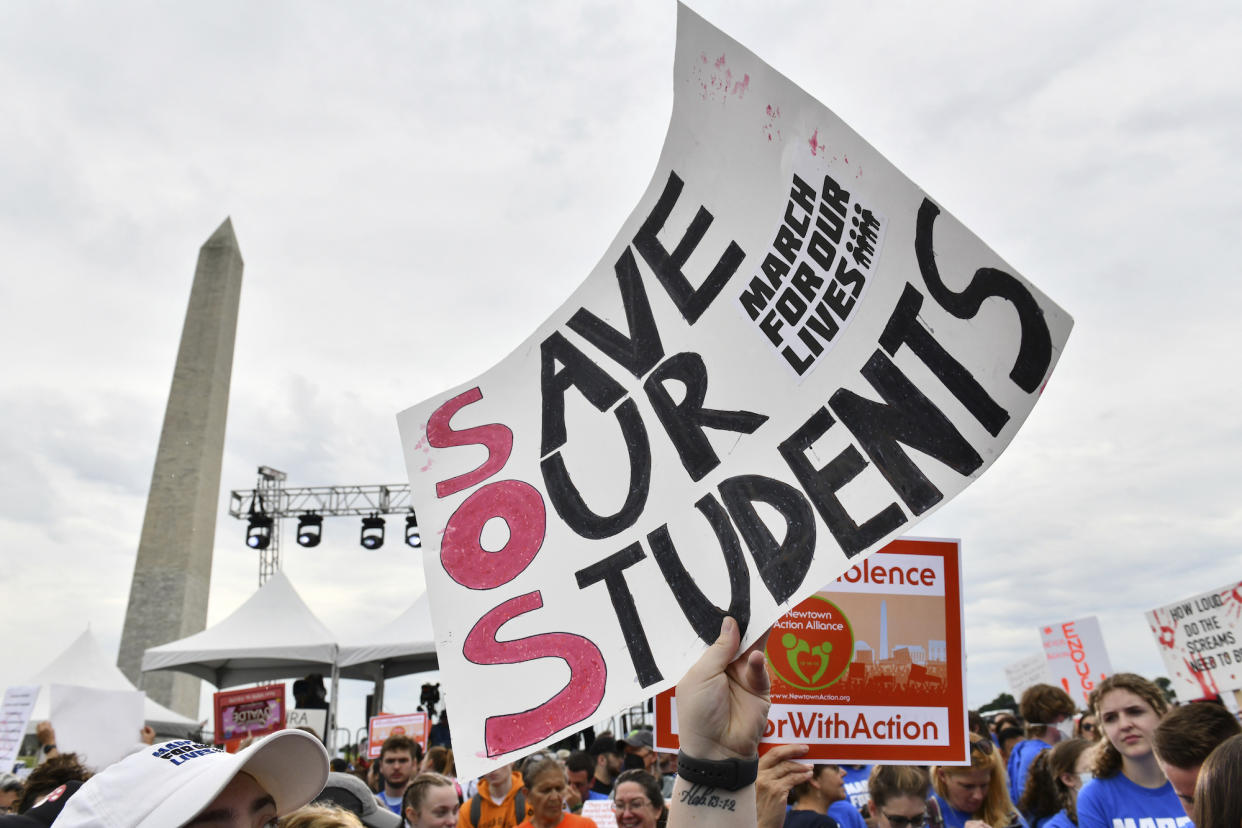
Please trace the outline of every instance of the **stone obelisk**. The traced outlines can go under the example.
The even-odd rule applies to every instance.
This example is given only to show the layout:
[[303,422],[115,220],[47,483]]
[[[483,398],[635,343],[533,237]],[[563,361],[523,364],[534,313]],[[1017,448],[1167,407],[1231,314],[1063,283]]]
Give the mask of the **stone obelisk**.
[[[227,411],[243,263],[230,219],[226,219],[200,249],[159,443],[132,582],[118,661],[120,669],[138,685],[143,650],[205,629]],[[140,685],[152,699],[186,716],[198,717],[200,679],[185,674],[162,671],[146,674]]]

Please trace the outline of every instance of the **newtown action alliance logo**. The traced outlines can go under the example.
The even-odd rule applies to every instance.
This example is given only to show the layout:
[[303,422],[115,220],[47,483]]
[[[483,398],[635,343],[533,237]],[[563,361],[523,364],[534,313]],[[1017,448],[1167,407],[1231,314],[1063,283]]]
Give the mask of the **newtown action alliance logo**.
[[770,671],[784,683],[803,691],[822,690],[839,680],[846,672],[851,661],[854,645],[853,632],[846,616],[834,603],[819,595],[813,595],[782,617],[769,634],[765,654]]

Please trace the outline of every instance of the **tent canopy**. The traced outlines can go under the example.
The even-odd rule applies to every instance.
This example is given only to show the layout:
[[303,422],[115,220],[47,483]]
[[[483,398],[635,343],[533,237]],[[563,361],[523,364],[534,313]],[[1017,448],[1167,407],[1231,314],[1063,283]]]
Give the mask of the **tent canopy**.
[[142,671],[171,670],[192,674],[220,688],[287,678],[299,678],[312,673],[330,674],[337,657],[338,645],[335,637],[302,600],[285,574],[277,570],[265,584],[233,613],[213,626],[191,636],[146,650],[142,662]]
[[[39,685],[41,689],[33,710],[28,729],[32,733],[37,722],[49,719],[51,684],[71,685],[98,689],[136,691],[135,687],[114,663],[113,659],[107,657],[89,628],[48,665],[26,683],[32,685]],[[168,709],[149,698],[144,699],[144,721],[159,733],[171,735],[185,735],[199,729],[199,722]]]
[[342,675],[350,677],[365,677],[380,680],[438,669],[438,663],[428,598],[424,592],[408,609],[387,625],[371,635],[368,643],[341,647],[339,663]]

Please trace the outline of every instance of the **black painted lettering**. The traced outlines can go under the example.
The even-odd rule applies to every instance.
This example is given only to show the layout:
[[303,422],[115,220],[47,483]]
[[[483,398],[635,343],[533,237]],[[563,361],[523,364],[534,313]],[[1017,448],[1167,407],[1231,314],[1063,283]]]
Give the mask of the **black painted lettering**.
[[626,580],[624,571],[645,558],[641,545],[637,541],[604,559],[574,574],[580,590],[603,580],[605,584],[641,686],[646,687],[661,680],[662,676],[656,664],[630,589]]
[[541,343],[541,379],[542,441],[541,456],[545,456],[566,442],[565,409],[564,393],[575,386],[598,411],[605,412],[625,395],[625,389],[562,335],[554,331]]
[[610,515],[599,515],[588,506],[572,480],[559,450],[543,459],[540,464],[548,496],[558,514],[570,529],[582,537],[595,540],[613,536],[633,525],[641,515],[650,489],[651,471],[651,453],[647,433],[634,399],[627,399],[613,411],[627,447],[630,470],[630,482],[626,499],[619,511]]
[[[722,480],[719,489],[724,503],[750,551],[762,580],[777,603],[786,602],[802,584],[814,556],[816,530],[813,510],[799,489],[777,480],[758,475],[743,475]],[[755,502],[762,502],[775,509],[785,521],[784,537],[778,542],[755,509]]]
[[903,344],[909,347],[945,386],[992,436],[996,436],[1009,420],[1009,414],[983,388],[960,362],[947,352],[917,318],[924,298],[912,285],[907,284],[878,342],[893,357]]
[[739,267],[745,255],[739,245],[731,241],[708,276],[698,288],[693,288],[681,269],[702,239],[714,218],[703,206],[699,208],[685,235],[670,254],[656,236],[667,220],[683,188],[683,181],[671,171],[664,191],[651,212],[634,237],[633,244],[649,265],[686,321],[692,326],[707,309]]
[[[703,407],[709,382],[702,355],[691,352],[683,352],[670,357],[660,364],[646,381],[644,387],[654,410],[678,453],[684,467],[693,480],[699,481],[721,462],[703,430],[708,428],[746,434],[752,433],[768,419],[765,415],[743,410],[717,410]],[[685,392],[681,402],[675,402],[664,385],[670,380],[681,383]]]
[[944,497],[899,445],[905,445],[924,453],[948,466],[960,475],[967,476],[983,465],[980,456],[938,408],[909,381],[882,351],[876,350],[861,372],[886,403],[877,403],[843,388],[835,392],[830,399],[830,408],[850,431],[877,468],[914,514],[922,514]]
[[793,434],[779,445],[779,451],[847,557],[855,556],[904,524],[908,518],[896,503],[892,503],[860,525],[848,512],[836,494],[866,468],[867,462],[852,444],[822,467],[815,468],[806,455],[810,448],[836,422],[825,408],[820,408]]
[[[749,570],[736,534],[723,508],[712,494],[707,494],[694,505],[707,520],[719,542],[730,586],[730,600],[727,610],[722,610],[703,594],[691,573],[687,570],[672,541],[666,523],[648,534],[648,541],[654,557],[682,612],[700,639],[709,645],[717,639],[723,618],[726,614],[736,619],[743,637],[749,621],[750,591]],[[698,566],[705,557],[697,547],[690,557]]]
[[579,308],[566,325],[640,380],[665,355],[649,301],[636,262],[628,246],[614,265],[628,327],[628,335],[623,334],[585,308]]
[[1020,342],[1017,356],[1009,376],[1018,387],[1031,394],[1037,390],[1051,362],[1051,336],[1042,310],[1032,294],[1012,275],[993,268],[978,268],[968,286],[959,293],[951,291],[941,279],[936,262],[933,241],[933,226],[940,209],[928,199],[924,199],[917,217],[915,250],[921,273],[933,299],[958,319],[969,319],[975,316],[986,299],[996,297],[1004,299],[1013,305],[1018,314],[1020,326]]

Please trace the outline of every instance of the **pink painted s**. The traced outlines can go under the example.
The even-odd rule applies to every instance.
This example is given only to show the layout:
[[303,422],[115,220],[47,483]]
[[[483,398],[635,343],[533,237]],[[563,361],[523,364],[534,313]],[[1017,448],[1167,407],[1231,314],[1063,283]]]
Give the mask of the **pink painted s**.
[[509,641],[498,641],[499,628],[512,619],[543,606],[540,591],[534,591],[507,600],[485,614],[467,635],[462,651],[465,658],[477,664],[490,665],[520,663],[542,658],[560,658],[569,665],[571,676],[569,683],[551,699],[531,709],[517,713],[490,717],[485,721],[484,740],[488,757],[520,750],[587,718],[597,710],[603,698],[606,681],[606,664],[597,646],[585,637],[568,633],[546,633]]
[[513,438],[512,432],[506,425],[493,423],[459,430],[451,428],[450,420],[460,409],[482,399],[482,392],[478,387],[474,387],[443,403],[429,418],[426,431],[427,440],[434,448],[443,448],[479,444],[488,448],[488,457],[484,463],[472,471],[436,484],[437,497],[443,498],[482,482],[504,467],[512,452]]

